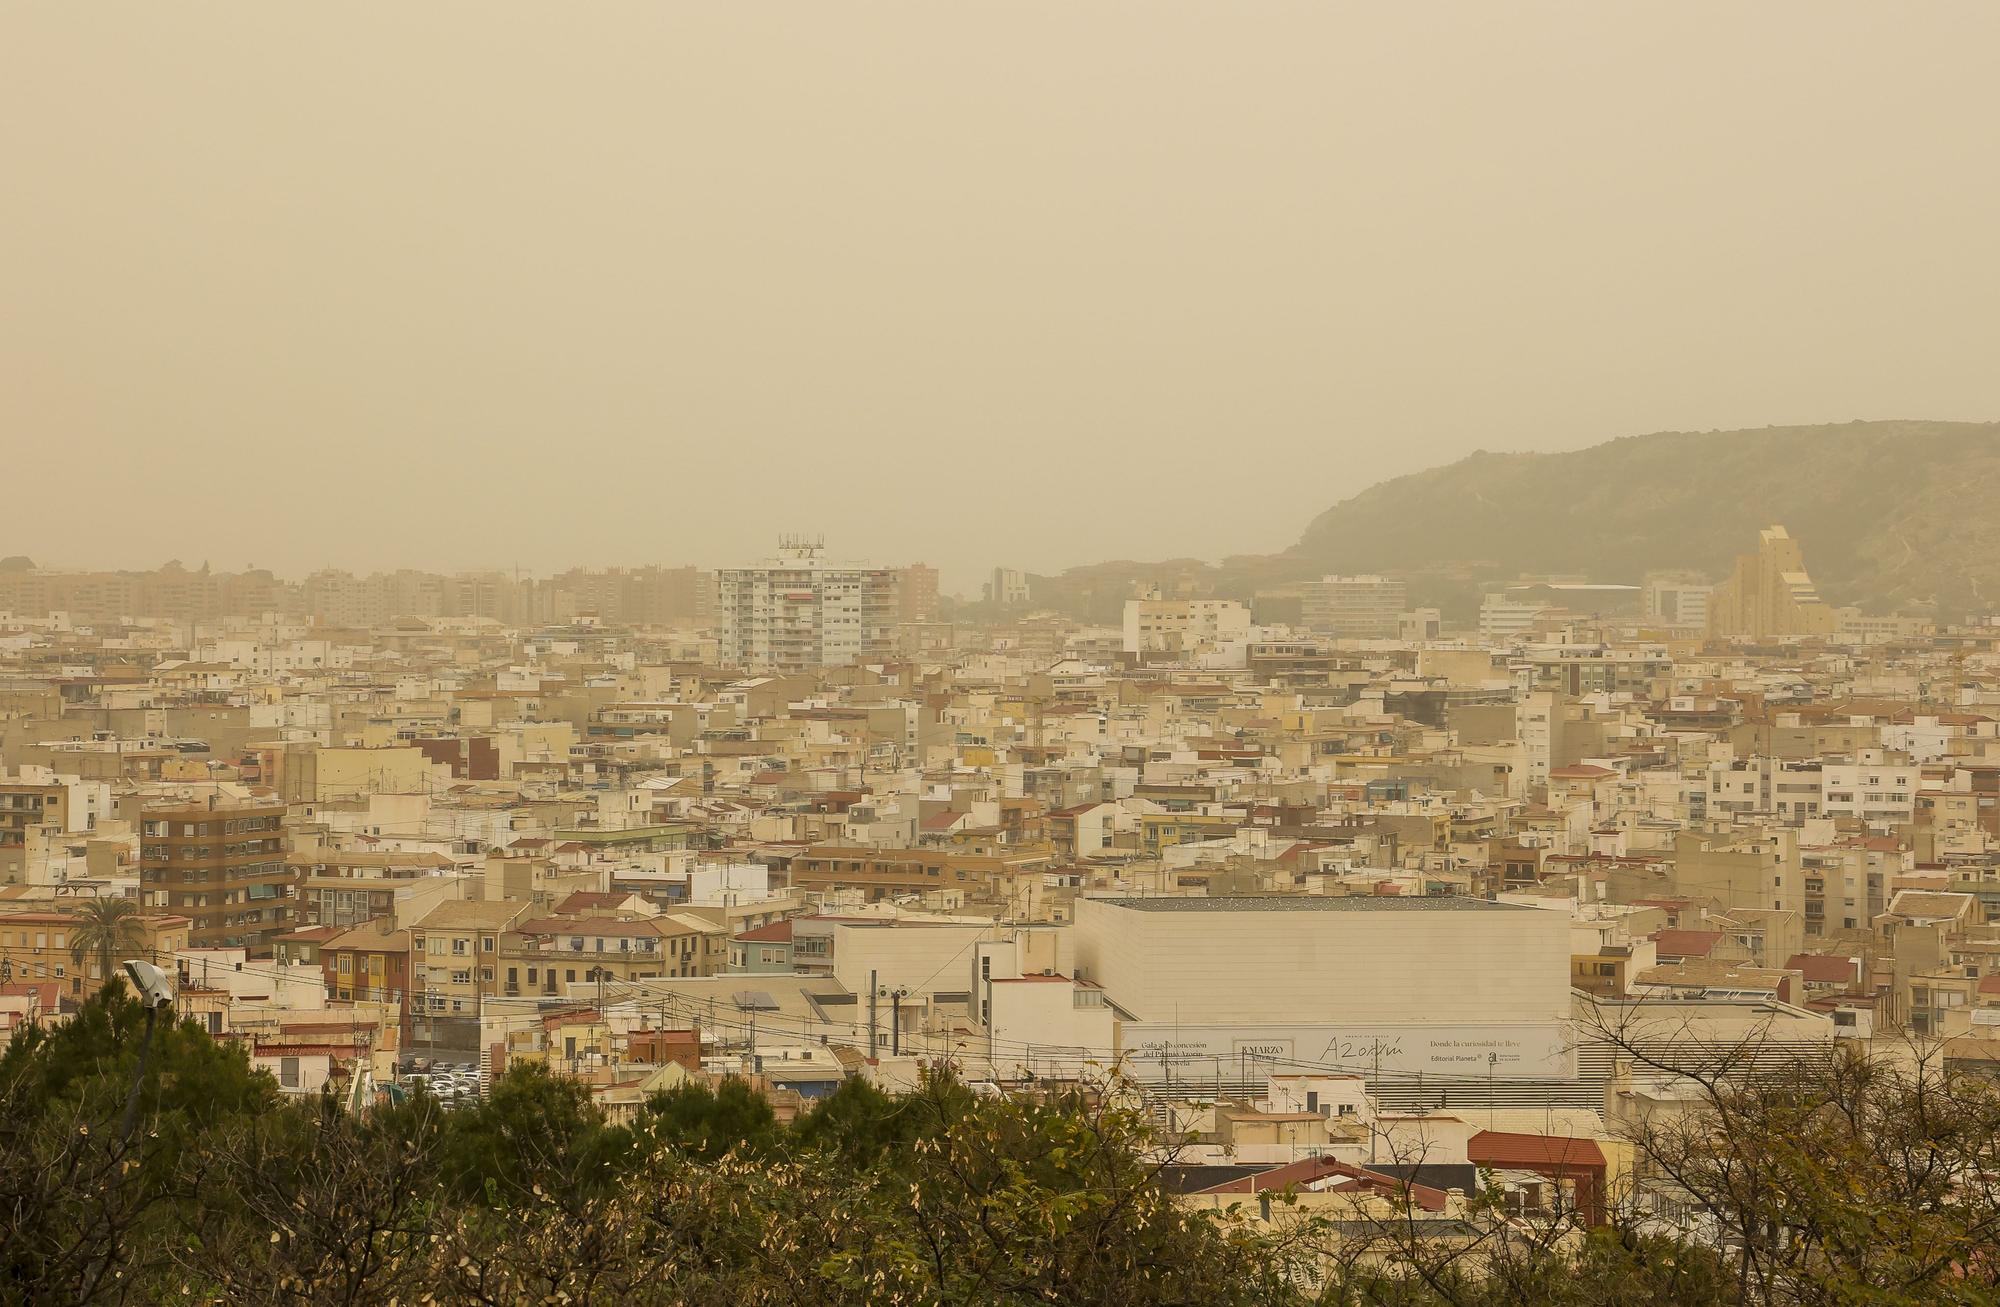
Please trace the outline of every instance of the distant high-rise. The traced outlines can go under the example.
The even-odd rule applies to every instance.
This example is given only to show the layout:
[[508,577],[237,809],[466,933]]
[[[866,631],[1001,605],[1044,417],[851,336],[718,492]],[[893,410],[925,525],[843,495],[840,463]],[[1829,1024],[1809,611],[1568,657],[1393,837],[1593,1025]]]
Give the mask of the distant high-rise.
[[1726,638],[1759,639],[1792,635],[1820,635],[1833,633],[1837,621],[1834,609],[1821,600],[1804,566],[1800,547],[1783,526],[1775,525],[1761,530],[1757,552],[1738,556],[1732,574],[1714,589],[1708,600],[1708,634]]
[[892,629],[900,611],[897,573],[892,569],[831,565],[817,542],[783,540],[777,557],[753,567],[726,569],[717,572],[717,616],[721,659],[726,665],[766,671],[794,672],[885,659],[893,654]]
[[1643,578],[1643,615],[1650,621],[1669,626],[1701,630],[1706,628],[1713,587],[1704,577],[1687,572],[1670,571],[1649,573]]
[[1303,624],[1311,631],[1346,638],[1393,639],[1398,636],[1401,615],[1406,607],[1406,586],[1402,580],[1375,575],[1329,576],[1300,585]]
[[1026,575],[1017,569],[996,567],[992,570],[990,579],[983,588],[988,600],[1004,607],[1029,603],[1031,596],[1030,587]]
[[939,575],[936,569],[920,562],[901,568],[898,573],[899,595],[899,617],[905,621],[926,622],[935,620],[939,605]]

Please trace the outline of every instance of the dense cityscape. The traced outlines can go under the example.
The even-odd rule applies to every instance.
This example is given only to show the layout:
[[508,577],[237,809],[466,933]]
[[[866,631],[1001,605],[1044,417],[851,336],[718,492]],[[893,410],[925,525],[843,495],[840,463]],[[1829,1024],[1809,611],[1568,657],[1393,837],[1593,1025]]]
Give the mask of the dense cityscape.
[[812,537],[747,567],[454,577],[52,572],[15,559],[0,576],[0,1022],[44,1038],[127,984],[159,983],[162,1006],[288,1098],[365,1118],[424,1104],[469,1118],[534,1082],[604,1129],[645,1130],[671,1098],[748,1092],[778,1128],[810,1123],[853,1081],[891,1100],[937,1092],[942,1076],[980,1096],[1120,1109],[1146,1128],[1163,1202],[1273,1231],[1330,1221],[1315,1266],[1421,1212],[1421,1246],[1462,1252],[1513,1226],[1551,1230],[1550,1247],[1606,1224],[1725,1256],[1744,1236],[1684,1172],[1659,1165],[1657,1132],[1695,1108],[1861,1060],[1916,1079],[2000,1073],[2000,622],[1863,614],[1820,598],[1801,541],[1772,524],[1717,578],[1679,570],[1627,584],[1524,576],[1458,613],[1413,606],[1400,577],[1336,574],[1226,599],[1137,584],[1113,627],[1037,607],[1032,578],[998,568],[978,600],[940,596],[934,570],[839,563]]
[[1143,0],[343,4],[0,4],[0,1307],[2000,1307],[2000,27],[2000,3],[1738,0]]

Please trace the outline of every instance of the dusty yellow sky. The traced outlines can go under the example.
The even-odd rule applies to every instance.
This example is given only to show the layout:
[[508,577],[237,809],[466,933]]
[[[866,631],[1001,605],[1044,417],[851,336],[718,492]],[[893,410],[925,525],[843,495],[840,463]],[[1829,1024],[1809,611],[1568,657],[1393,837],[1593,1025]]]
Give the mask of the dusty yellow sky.
[[1110,3],[66,4],[0,6],[0,551],[71,565],[150,565],[169,556],[280,568],[733,561],[765,552],[779,529],[824,531],[835,554],[940,563],[962,585],[981,567],[1271,550],[1289,543],[1312,513],[1374,480],[1485,448],[1559,448],[1649,430],[1882,417],[2000,416],[2000,4],[1794,1],[1629,3]]

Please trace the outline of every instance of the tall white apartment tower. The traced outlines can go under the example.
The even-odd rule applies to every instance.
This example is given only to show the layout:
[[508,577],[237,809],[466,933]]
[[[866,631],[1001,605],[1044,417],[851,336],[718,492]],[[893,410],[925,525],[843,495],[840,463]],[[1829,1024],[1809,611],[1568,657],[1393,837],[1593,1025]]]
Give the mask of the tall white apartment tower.
[[898,616],[898,578],[894,569],[830,564],[820,538],[782,537],[777,556],[752,567],[724,569],[717,573],[720,656],[726,665],[761,671],[794,672],[873,661],[892,657],[892,627]]

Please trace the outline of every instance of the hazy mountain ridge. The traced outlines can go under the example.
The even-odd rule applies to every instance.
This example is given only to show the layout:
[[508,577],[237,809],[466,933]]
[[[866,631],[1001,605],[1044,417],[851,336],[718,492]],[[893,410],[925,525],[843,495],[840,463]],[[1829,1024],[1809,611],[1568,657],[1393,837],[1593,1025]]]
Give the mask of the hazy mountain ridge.
[[2000,423],[1882,421],[1700,433],[1666,433],[1629,437],[1568,453],[1476,453],[1453,464],[1380,483],[1319,514],[1285,558],[1316,569],[1346,572],[1414,570],[1484,561],[1502,576],[1522,572],[1583,572],[1596,580],[1637,582],[1648,569],[1696,568],[1720,577],[1763,525],[1782,522],[1801,540],[1813,578],[1828,600],[1882,609],[1934,600],[1947,611],[2000,603]]

